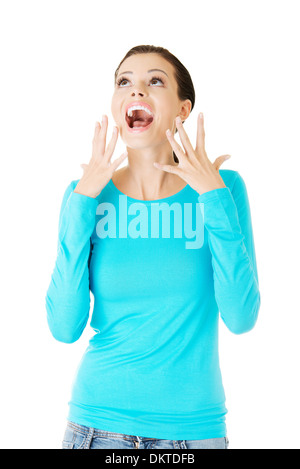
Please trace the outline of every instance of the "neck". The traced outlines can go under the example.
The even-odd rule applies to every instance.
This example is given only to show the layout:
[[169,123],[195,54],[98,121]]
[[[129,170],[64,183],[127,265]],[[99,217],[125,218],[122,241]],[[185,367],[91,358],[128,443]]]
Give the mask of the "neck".
[[176,175],[167,172],[157,168],[152,164],[155,162],[168,165],[175,165],[173,156],[173,152],[169,147],[169,142],[168,147],[160,145],[156,147],[146,148],[135,149],[127,147],[128,155],[128,164],[126,168],[124,168],[124,175],[126,179],[126,184],[133,189],[134,193],[138,193],[137,198],[144,199],[149,198],[153,199],[160,198],[161,194],[170,192],[175,185],[184,185],[184,181]]

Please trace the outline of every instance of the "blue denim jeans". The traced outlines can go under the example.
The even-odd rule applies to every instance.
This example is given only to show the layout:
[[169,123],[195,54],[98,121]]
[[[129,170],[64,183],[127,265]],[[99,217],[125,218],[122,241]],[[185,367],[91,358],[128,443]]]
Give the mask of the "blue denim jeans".
[[157,439],[117,433],[96,429],[71,422],[68,422],[66,428],[62,445],[62,449],[227,449],[229,444],[228,436],[217,438],[198,440],[177,440]]

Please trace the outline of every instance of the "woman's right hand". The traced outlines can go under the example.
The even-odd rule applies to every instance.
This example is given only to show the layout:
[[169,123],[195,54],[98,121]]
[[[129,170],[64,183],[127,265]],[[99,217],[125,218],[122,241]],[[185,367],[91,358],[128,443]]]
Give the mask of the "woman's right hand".
[[114,151],[118,137],[118,127],[114,127],[113,135],[107,147],[106,146],[106,136],[108,124],[108,119],[106,115],[104,115],[102,121],[102,127],[97,121],[96,123],[94,137],[92,141],[93,146],[91,158],[89,164],[82,164],[81,166],[85,172],[73,191],[93,198],[96,198],[112,177],[113,173],[122,162],[128,155],[126,151],[112,163],[110,161]]

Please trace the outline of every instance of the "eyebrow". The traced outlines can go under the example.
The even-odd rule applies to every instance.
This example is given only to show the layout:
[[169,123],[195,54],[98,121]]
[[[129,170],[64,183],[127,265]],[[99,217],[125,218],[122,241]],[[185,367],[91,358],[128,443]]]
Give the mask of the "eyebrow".
[[[159,71],[163,73],[168,77],[167,73],[162,70],[158,69],[150,69],[152,70],[148,70],[147,74],[148,73],[156,71]],[[117,76],[124,74],[133,74],[133,72],[131,71],[125,71],[121,73]]]

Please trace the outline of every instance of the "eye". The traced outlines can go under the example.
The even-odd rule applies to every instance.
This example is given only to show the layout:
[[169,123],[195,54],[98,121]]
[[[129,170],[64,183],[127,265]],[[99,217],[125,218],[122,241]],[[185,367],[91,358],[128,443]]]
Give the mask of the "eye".
[[157,77],[154,77],[150,80],[153,81],[160,81],[163,85],[164,83],[164,82],[161,78]]
[[124,78],[120,78],[117,82],[117,85],[120,86],[121,86],[122,82],[127,81],[128,81],[128,80]]
[[[122,77],[117,81],[117,85],[120,87],[125,87],[123,86],[122,85],[122,84],[124,81],[127,82],[129,81],[125,78],[122,78]],[[151,77],[153,78],[149,81],[151,82],[156,81],[156,82],[158,81],[162,83],[164,86],[164,80],[162,78],[156,77]]]

